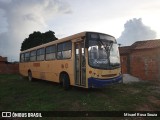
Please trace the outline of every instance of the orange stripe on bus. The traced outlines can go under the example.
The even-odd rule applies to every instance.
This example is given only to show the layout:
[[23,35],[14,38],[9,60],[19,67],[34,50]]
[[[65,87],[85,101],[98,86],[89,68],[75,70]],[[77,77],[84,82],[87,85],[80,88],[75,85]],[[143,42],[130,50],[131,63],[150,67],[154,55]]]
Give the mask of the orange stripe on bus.
[[33,66],[36,67],[40,67],[40,63],[33,63]]

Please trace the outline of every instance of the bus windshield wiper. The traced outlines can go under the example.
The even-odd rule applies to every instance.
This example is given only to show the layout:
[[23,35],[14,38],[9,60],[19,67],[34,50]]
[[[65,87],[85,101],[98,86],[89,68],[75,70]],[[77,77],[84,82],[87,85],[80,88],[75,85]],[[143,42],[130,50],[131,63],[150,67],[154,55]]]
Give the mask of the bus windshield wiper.
[[[104,47],[107,54],[107,59],[110,67],[110,51],[112,47],[113,43],[113,41],[109,41],[110,44],[107,46],[106,47],[100,38],[99,40],[100,42]],[[110,48],[107,48],[108,47]]]

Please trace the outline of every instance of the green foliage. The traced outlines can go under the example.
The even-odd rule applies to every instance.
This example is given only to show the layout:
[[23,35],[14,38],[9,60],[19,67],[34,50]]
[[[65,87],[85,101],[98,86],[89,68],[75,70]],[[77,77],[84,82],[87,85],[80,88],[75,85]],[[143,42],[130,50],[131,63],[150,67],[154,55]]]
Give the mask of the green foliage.
[[147,111],[153,110],[155,111],[160,110],[159,100],[160,96],[159,92],[160,84],[159,82],[141,82],[129,84],[120,84],[109,86],[105,88],[97,89],[83,89],[75,87],[71,87],[70,91],[66,91],[62,89],[59,85],[54,83],[45,81],[37,80],[30,82],[26,79],[20,79],[20,76],[16,75],[0,75],[0,111],[43,111],[72,111],[142,111],[149,110]]
[[[136,83],[126,84],[120,84],[109,86],[99,89],[84,89],[75,87],[71,87],[70,91],[66,91],[61,88],[58,84],[50,82],[40,80],[36,80],[30,83],[27,79],[20,79],[20,76],[12,74],[12,75],[5,74],[0,76],[0,111],[159,111],[160,109],[159,99],[160,99],[160,81],[152,82],[146,81]],[[84,117],[84,120],[107,120],[109,118],[96,117],[98,118],[88,117]],[[135,120],[141,119],[144,120],[157,120],[160,118],[152,117],[145,117],[145,119],[137,117]],[[63,117],[55,117],[50,120],[63,120]],[[127,117],[127,120],[134,120],[134,117]],[[112,117],[109,120],[116,119]],[[67,120],[72,120],[71,118]],[[118,118],[117,116],[117,120],[119,120]],[[75,119],[74,116],[73,120]],[[123,120],[123,118],[120,119]]]
[[56,38],[54,34],[56,34],[52,31],[48,31],[44,33],[42,33],[38,31],[34,31],[32,34],[31,33],[27,39],[26,37],[22,43],[21,47],[21,51],[34,47],[36,47],[36,46],[44,44],[58,39],[59,38]]

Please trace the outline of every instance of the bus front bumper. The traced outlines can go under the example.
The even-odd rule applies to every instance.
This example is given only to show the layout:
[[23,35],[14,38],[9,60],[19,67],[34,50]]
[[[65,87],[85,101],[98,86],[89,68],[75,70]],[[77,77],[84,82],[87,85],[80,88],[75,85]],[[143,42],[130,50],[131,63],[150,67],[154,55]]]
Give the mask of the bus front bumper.
[[101,79],[90,77],[92,78],[88,78],[88,88],[96,88],[105,87],[105,86],[119,83],[122,83],[123,81],[122,75],[119,76],[114,78],[106,79]]

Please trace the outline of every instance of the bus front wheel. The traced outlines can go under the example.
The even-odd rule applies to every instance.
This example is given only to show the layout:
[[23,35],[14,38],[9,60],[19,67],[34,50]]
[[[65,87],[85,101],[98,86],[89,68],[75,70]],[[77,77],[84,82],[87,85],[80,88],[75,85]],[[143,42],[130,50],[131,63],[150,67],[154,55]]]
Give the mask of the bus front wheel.
[[70,86],[70,83],[69,78],[67,74],[62,74],[61,76],[61,80],[63,88],[66,90],[68,90]]

